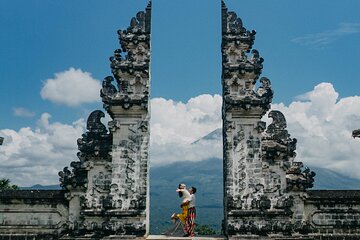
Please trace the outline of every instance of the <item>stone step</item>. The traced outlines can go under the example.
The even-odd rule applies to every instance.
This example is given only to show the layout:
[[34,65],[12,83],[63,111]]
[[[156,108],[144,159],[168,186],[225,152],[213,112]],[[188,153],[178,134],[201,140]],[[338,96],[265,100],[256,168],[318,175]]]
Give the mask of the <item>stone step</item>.
[[167,239],[172,240],[186,240],[184,239],[190,240],[188,239],[195,240],[224,240],[228,239],[223,236],[205,236],[197,237],[199,236],[191,237],[177,237],[173,236],[159,235],[151,235],[147,237],[146,240],[163,240]]

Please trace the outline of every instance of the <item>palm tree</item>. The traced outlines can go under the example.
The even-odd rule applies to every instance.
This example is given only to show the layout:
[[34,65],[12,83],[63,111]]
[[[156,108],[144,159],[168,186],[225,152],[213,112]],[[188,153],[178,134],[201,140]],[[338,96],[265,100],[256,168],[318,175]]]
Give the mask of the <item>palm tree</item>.
[[9,179],[3,178],[1,179],[0,180],[0,190],[17,190],[20,188],[16,185],[11,184]]

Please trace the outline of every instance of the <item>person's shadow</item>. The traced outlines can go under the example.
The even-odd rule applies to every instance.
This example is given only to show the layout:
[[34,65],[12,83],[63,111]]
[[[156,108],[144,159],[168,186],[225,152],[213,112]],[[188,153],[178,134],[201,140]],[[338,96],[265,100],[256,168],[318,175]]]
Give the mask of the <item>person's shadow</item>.
[[163,235],[170,236],[182,237],[183,236],[186,234],[184,230],[184,226],[182,222],[180,221],[176,221],[171,227],[171,228],[166,231]]

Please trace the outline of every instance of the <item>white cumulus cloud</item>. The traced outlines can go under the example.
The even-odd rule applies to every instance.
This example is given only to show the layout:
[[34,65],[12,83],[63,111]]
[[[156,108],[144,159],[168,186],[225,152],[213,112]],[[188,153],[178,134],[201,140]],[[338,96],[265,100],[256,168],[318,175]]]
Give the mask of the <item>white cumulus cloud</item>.
[[213,157],[221,157],[222,153],[222,143],[218,141],[209,141],[193,144],[192,143],[208,134],[216,129],[221,127],[221,115],[222,97],[219,95],[211,95],[205,94],[190,99],[188,102],[184,103],[171,100],[167,100],[163,98],[155,98],[151,100],[151,164],[155,165],[187,160],[198,161]]
[[[360,128],[360,96],[340,97],[331,83],[320,83],[311,91],[304,94],[297,100],[287,105],[282,103],[272,104],[272,108],[283,112],[287,120],[287,128],[292,137],[298,139],[296,160],[301,161],[308,165],[329,168],[350,176],[360,178],[360,139],[353,139],[351,135],[352,131]],[[195,142],[215,130],[222,127],[221,113],[222,99],[220,95],[204,95],[195,97],[184,103],[162,98],[155,98],[151,100],[151,138],[150,157],[151,165],[161,165],[185,160],[198,161],[210,158],[222,158],[222,149],[221,132],[216,132],[215,137]],[[85,121],[81,119],[71,124],[51,122],[49,114],[43,113],[35,129],[24,127],[17,131],[9,129],[0,130],[0,136],[5,138],[4,143],[0,148],[0,167],[2,176],[10,179],[21,186],[29,186],[37,183],[44,184],[58,184],[58,178],[57,173],[71,162],[78,160],[76,156],[77,148],[76,140],[85,132]],[[264,117],[267,122],[272,121]]]
[[0,149],[0,161],[1,177],[5,178],[9,178],[12,182],[21,186],[29,186],[35,184],[55,184],[59,183],[57,173],[72,161],[77,160],[76,154],[77,150],[77,140],[85,130],[85,121],[81,119],[71,124],[64,124],[57,122],[53,123],[49,122],[50,114],[44,112],[38,122],[38,126],[34,129],[27,127],[22,128],[17,131],[10,129],[4,129],[0,130],[0,136],[4,137],[4,142]]
[[[307,165],[328,168],[353,177],[360,178],[360,139],[353,139],[351,135],[352,131],[360,128],[360,96],[352,96],[340,98],[338,94],[331,83],[320,83],[311,91],[304,94],[288,105],[281,103],[272,104],[272,109],[283,112],[287,120],[287,128],[292,137],[298,139],[296,160],[303,162]],[[151,138],[151,164],[165,164],[183,160],[198,161],[213,157],[222,158],[222,143],[220,138],[201,142],[196,144],[190,144],[216,129],[221,127],[221,96],[201,95],[190,100],[186,103],[177,102],[160,98],[152,99]],[[264,121],[270,122],[272,121],[264,117]]]
[[297,148],[297,161],[301,161],[309,165],[333,169],[350,176],[360,178],[360,163],[359,159],[360,153],[360,139],[353,139],[351,135],[353,130],[360,128],[360,96],[354,96],[339,98],[338,94],[331,83],[320,83],[311,91],[303,95],[299,101],[295,101],[287,106],[281,103],[272,105],[272,109],[280,110],[286,116],[288,129],[291,136],[298,139]]
[[84,72],[80,69],[69,68],[71,69],[62,72],[56,73],[54,78],[48,79],[45,81],[43,86],[41,90],[41,97],[52,102],[69,106],[78,106],[84,103],[89,103],[101,100],[100,99],[100,92],[101,86],[100,82],[92,77],[90,73]]

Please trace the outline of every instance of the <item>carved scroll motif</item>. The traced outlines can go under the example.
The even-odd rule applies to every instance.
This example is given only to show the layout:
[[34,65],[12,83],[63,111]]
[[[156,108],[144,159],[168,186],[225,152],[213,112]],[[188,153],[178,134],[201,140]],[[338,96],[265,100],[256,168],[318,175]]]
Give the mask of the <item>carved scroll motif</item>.
[[87,176],[87,166],[97,159],[104,159],[110,161],[110,154],[112,143],[111,135],[107,131],[105,125],[101,122],[101,118],[105,117],[104,113],[100,110],[96,110],[91,113],[88,118],[87,123],[87,132],[81,136],[83,137],[78,139],[78,147],[80,151],[78,153],[78,157],[80,161],[71,163],[72,171],[70,171],[66,166],[63,171],[59,172],[61,186],[64,188],[71,187],[73,188],[78,186],[81,187],[85,187],[85,185],[88,181]]

